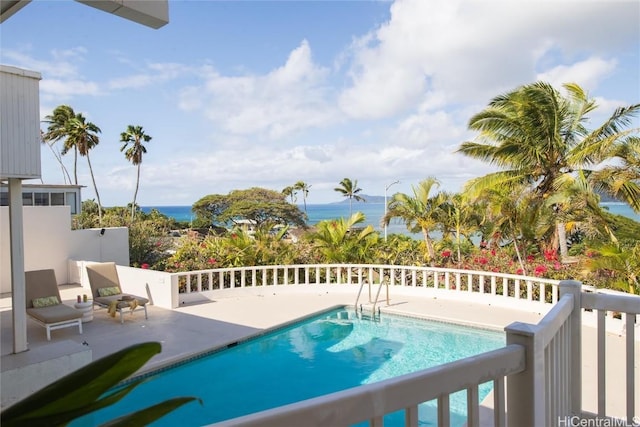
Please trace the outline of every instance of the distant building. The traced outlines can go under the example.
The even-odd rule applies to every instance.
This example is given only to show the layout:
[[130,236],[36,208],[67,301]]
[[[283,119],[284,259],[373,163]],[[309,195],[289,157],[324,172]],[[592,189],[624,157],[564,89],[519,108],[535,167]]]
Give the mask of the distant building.
[[[81,188],[84,186],[74,185],[64,185],[22,184],[22,206],[70,206],[71,214],[73,215],[81,213]],[[0,186],[0,206],[8,206],[9,202],[8,185],[3,182]]]

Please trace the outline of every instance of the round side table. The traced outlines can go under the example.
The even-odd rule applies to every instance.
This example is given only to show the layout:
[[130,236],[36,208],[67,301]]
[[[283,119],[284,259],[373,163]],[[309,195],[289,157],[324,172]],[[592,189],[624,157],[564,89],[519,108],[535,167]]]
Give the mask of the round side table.
[[83,313],[82,319],[82,323],[86,323],[92,321],[93,319],[93,301],[89,301],[85,302],[75,303],[74,306],[75,308]]

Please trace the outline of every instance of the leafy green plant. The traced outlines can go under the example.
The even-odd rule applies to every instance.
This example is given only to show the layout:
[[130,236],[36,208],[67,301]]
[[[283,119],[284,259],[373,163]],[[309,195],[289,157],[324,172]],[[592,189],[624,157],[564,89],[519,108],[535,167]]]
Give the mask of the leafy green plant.
[[[141,383],[143,379],[136,380],[112,393],[106,393],[113,387],[134,373],[153,356],[161,351],[161,344],[156,342],[148,342],[131,346],[93,362],[49,385],[3,411],[0,415],[0,422],[3,427],[22,426],[53,426],[64,425],[76,419],[116,403]],[[147,425],[183,405],[197,399],[202,405],[201,400],[194,397],[177,397],[107,422],[104,426]]]

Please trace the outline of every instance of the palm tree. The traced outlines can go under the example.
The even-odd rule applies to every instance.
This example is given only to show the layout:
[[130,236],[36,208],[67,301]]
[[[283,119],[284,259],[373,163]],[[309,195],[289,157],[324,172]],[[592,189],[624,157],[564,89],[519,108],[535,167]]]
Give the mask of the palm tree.
[[[60,105],[53,110],[52,114],[45,116],[44,122],[49,124],[46,132],[42,134],[42,142],[48,144],[53,151],[52,145],[68,136],[67,128],[68,124],[75,116],[74,110],[69,105]],[[77,150],[74,146],[74,184],[78,185],[77,172]],[[60,157],[56,156],[64,171],[65,169]],[[63,149],[62,156],[68,151]]]
[[350,263],[369,262],[371,253],[373,253],[372,248],[378,241],[378,235],[370,224],[356,233],[352,232],[352,227],[363,222],[366,218],[362,212],[357,212],[348,219],[343,218],[332,220],[321,221],[316,226],[316,231],[308,235],[308,237],[324,256],[324,261],[330,263]]
[[297,199],[296,196],[296,188],[293,186],[288,186],[283,189],[281,193],[285,196],[285,198],[289,197],[293,205]]
[[606,166],[600,170],[594,171],[589,178],[596,190],[603,192],[619,200],[627,202],[635,212],[640,213],[640,137],[632,136],[612,147],[607,156],[618,162],[614,164]]
[[99,142],[99,138],[97,134],[101,132],[100,128],[94,124],[87,121],[81,113],[78,113],[67,122],[66,129],[67,137],[64,143],[62,154],[66,154],[72,147],[81,156],[86,157],[88,164],[92,181],[98,204],[99,221],[102,222],[102,206],[93,171],[89,153]]
[[334,191],[340,192],[344,197],[349,197],[350,215],[351,217],[352,213],[352,202],[355,198],[356,201],[365,201],[364,197],[357,195],[363,190],[357,186],[357,180],[352,180],[348,178],[344,178],[340,183],[340,187],[334,188]]
[[387,226],[392,218],[399,218],[405,223],[408,230],[413,233],[422,232],[427,250],[429,260],[433,259],[435,255],[433,244],[430,233],[436,230],[441,223],[442,208],[447,200],[447,193],[441,193],[431,196],[431,192],[440,185],[439,181],[432,176],[420,182],[417,186],[412,186],[413,196],[402,193],[398,193],[394,194],[388,206],[387,214],[382,218],[382,224]]
[[305,213],[306,215],[307,211],[306,199],[308,196],[311,186],[306,183],[302,181],[298,181],[294,186],[294,190],[301,191],[302,193]]
[[[536,197],[543,200],[562,190],[560,184],[564,175],[570,175],[589,166],[598,164],[613,156],[613,149],[635,130],[623,130],[640,110],[640,104],[619,108],[597,129],[590,131],[583,124],[588,121],[588,114],[597,108],[595,101],[577,84],[564,84],[567,95],[563,96],[548,83],[538,82],[520,87],[509,93],[494,98],[486,109],[471,118],[469,124],[470,129],[480,132],[478,142],[464,142],[457,152],[497,165],[501,170],[470,181],[465,188],[477,195],[484,189],[505,185],[515,188],[523,184],[531,187]],[[542,236],[547,240],[557,239],[549,244],[558,249],[557,231],[558,227],[554,227],[551,235]],[[627,193],[635,203],[640,203],[639,195]],[[555,217],[556,209],[549,209],[549,215]]]
[[59,164],[61,168],[61,171],[63,175],[63,179],[65,184],[68,182],[70,185],[72,182],[69,173],[62,159],[61,154],[58,150],[54,148],[56,141],[52,140],[46,140],[44,132],[40,131],[41,143],[47,145],[53,154]]
[[448,239],[453,233],[457,250],[458,264],[462,261],[461,253],[462,237],[471,243],[471,235],[479,229],[479,218],[476,209],[476,205],[470,202],[465,194],[450,194],[444,193],[447,200],[441,207],[442,212],[441,221],[442,231],[444,239]]
[[153,138],[146,134],[141,126],[128,125],[127,130],[121,133],[121,138],[120,140],[123,144],[120,149],[121,153],[124,151],[126,159],[131,162],[134,166],[137,166],[137,174],[136,185],[131,210],[131,218],[133,222],[136,208],[136,200],[139,187],[140,174],[140,170],[143,159],[143,154],[147,152],[146,148],[141,142],[148,142]]

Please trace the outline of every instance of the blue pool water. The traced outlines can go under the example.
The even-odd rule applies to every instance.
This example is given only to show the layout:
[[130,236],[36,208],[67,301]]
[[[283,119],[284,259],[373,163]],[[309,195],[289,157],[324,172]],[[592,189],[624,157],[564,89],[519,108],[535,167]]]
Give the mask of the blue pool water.
[[[202,399],[203,405],[192,402],[157,421],[155,426],[199,426],[286,404],[416,371],[501,347],[506,343],[503,333],[386,314],[375,320],[359,317],[351,310],[341,309],[325,313],[294,325],[247,341],[232,347],[152,375],[119,403],[87,417],[76,425],[93,425],[173,397],[194,396]],[[460,392],[451,397],[452,425],[463,425],[466,413],[466,393]],[[420,406],[421,425],[436,425],[435,401]],[[403,425],[402,413],[386,417],[385,425]],[[491,390],[491,384],[484,384],[480,389],[481,400]]]

